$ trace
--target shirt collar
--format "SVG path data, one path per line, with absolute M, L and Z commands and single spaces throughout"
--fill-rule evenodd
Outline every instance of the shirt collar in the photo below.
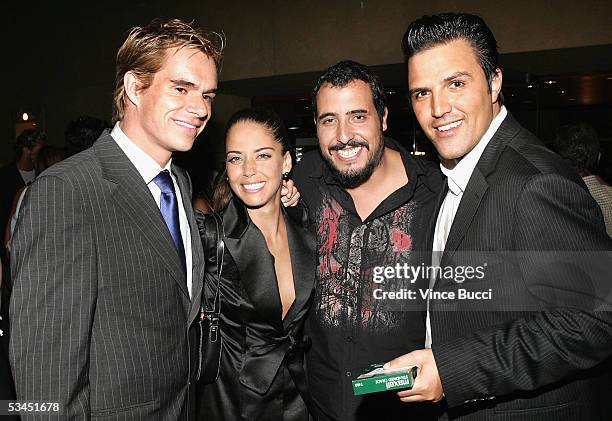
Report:
M 129 159 L 143 178 L 147 185 L 163 170 L 168 170 L 171 174 L 171 165 L 172 159 L 162 168 L 157 162 L 130 139 L 127 136 L 120 127 L 119 122 L 117 122 L 111 132 L 112 137 Z
M 440 164 L 441 171 L 447 178 L 449 189 L 453 194 L 458 195 L 464 191 L 475 168 L 483 152 L 490 141 L 507 115 L 506 107 L 502 105 L 499 113 L 492 121 L 489 127 L 475 147 L 459 161 L 453 169 L 449 169 Z

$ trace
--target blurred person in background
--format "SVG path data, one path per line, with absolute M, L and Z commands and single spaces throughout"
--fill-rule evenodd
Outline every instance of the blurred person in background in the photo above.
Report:
M 46 135 L 38 129 L 25 129 L 17 138 L 14 146 L 15 156 L 14 161 L 0 169 L 0 232 L 4 233 L 9 220 L 15 195 L 20 189 L 34 181 L 36 174 L 34 165 L 36 156 L 45 143 Z M 8 263 L 4 241 L 0 246 L 0 255 L 4 267 L 8 269 Z
M 587 186 L 591 194 L 600 207 L 602 211 L 608 235 L 612 236 L 612 187 L 605 182 L 600 176 L 595 174 L 601 157 L 600 144 L 598 135 L 594 128 L 588 124 L 584 123 L 574 123 L 565 125 L 559 128 L 552 146 L 555 151 L 564 158 L 568 159 L 579 174 Z
M 14 208 L 14 198 L 17 193 L 34 180 L 37 174 L 34 164 L 37 155 L 45 143 L 46 135 L 38 129 L 25 129 L 16 139 L 14 147 L 15 156 L 13 161 L 0 169 L 0 232 L 4 234 L 9 228 L 9 222 L 11 213 Z M 9 327 L 9 302 L 12 286 L 8 252 L 5 246 L 5 241 L 0 241 L 0 276 L 2 280 L 0 284 L 0 400 L 5 400 L 15 399 L 15 391 L 8 359 Z
M 51 145 L 47 145 L 42 147 L 38 153 L 35 165 L 36 174 L 42 174 L 42 172 L 56 163 L 64 159 L 65 155 L 63 149 Z M 4 241 L 7 252 L 10 254 L 10 243 L 18 217 L 20 208 L 26 191 L 28 187 L 27 184 L 17 192 L 14 197 L 10 217 L 10 223 L 6 225 L 4 237 L 5 241 Z
M 68 157 L 76 154 L 92 146 L 105 129 L 112 129 L 111 125 L 105 121 L 98 118 L 86 115 L 81 115 L 68 123 L 65 130 L 65 138 L 66 156 Z
M 8 356 L 8 347 L 10 334 L 8 314 L 10 297 L 10 291 L 0 280 L 0 288 L 2 291 L 2 296 L 0 296 L 0 369 L 0 399 L 15 399 L 15 392 L 13 378 L 10 368 Z M 35 162 L 35 172 L 38 176 L 46 169 L 64 158 L 64 153 L 63 149 L 48 145 L 44 145 L 37 154 Z M 10 261 L 10 242 L 14 229 L 20 207 L 25 193 L 29 185 L 25 185 L 16 194 L 13 201 L 13 205 L 11 210 L 10 223 L 6 225 L 5 230 L 4 243 L 6 247 L 8 260 Z M 8 270 L 4 278 L 7 284 L 10 280 L 10 273 Z

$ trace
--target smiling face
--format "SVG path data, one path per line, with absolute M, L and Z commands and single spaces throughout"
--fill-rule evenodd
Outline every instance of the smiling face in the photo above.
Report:
M 383 132 L 386 128 L 387 108 L 381 121 L 375 107 L 370 86 L 361 80 L 355 80 L 342 87 L 335 87 L 329 84 L 323 85 L 318 92 L 316 100 L 318 114 L 316 118 L 317 132 L 321 154 L 340 183 L 346 188 L 354 188 L 369 178 L 380 162 L 384 149 L 384 139 Z
M 280 206 L 280 190 L 283 173 L 291 171 L 291 157 L 288 151 L 283 153 L 281 144 L 277 142 L 270 130 L 262 124 L 247 120 L 237 122 L 228 131 L 226 141 L 226 169 L 230 187 L 236 196 L 249 208 L 260 208 L 266 206 Z
M 154 76 L 151 85 L 145 89 L 141 89 L 139 79 L 129 71 L 124 78 L 125 89 L 129 102 L 121 125 L 128 137 L 162 166 L 170 159 L 172 152 L 189 150 L 193 145 L 195 139 L 203 130 L 211 115 L 211 107 L 217 86 L 217 75 L 215 63 L 201 51 L 191 48 L 168 50 L 163 66 Z
M 501 89 L 502 79 L 501 70 L 497 70 L 491 82 L 491 89 L 482 68 L 472 47 L 467 41 L 460 39 L 424 50 L 411 57 L 408 61 L 408 81 L 411 103 L 417 119 L 426 135 L 433 143 L 445 165 L 460 159 L 472 150 L 482 137 L 499 111 L 497 98 Z

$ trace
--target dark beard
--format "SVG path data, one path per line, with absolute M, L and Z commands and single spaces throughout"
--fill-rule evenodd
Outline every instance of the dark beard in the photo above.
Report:
M 381 135 L 377 149 L 374 151 L 373 155 L 369 157 L 364 167 L 358 170 L 352 170 L 350 168 L 347 172 L 343 172 L 336 168 L 330 156 L 326 153 L 321 153 L 330 171 L 334 177 L 343 188 L 348 189 L 356 188 L 357 187 L 369 179 L 373 172 L 380 163 L 384 150 L 384 139 Z M 350 141 L 345 145 L 350 146 L 362 146 L 369 150 L 369 147 L 365 144 L 361 142 L 356 142 Z M 329 149 L 332 150 L 338 150 L 343 148 L 336 146 Z

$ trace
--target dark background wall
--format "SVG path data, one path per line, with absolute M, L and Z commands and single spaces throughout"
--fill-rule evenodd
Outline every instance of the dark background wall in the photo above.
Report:
M 22 2 L 18 5 L 4 6 L 5 27 L 4 94 L 0 106 L 0 164 L 9 161 L 17 116 L 24 111 L 30 112 L 47 133 L 50 143 L 63 145 L 63 129 L 67 122 L 80 114 L 87 114 L 110 120 L 114 69 L 114 56 L 131 26 L 145 24 L 154 17 L 177 17 L 195 21 L 199 25 L 225 33 L 228 41 L 221 81 L 230 81 L 307 72 L 317 72 L 339 60 L 349 58 L 371 65 L 402 63 L 400 40 L 407 24 L 418 16 L 445 11 L 473 12 L 483 16 L 495 33 L 502 53 L 508 53 L 612 44 L 612 2 L 602 0 L 564 1 L 535 1 L 493 2 L 486 0 L 449 1 L 360 0 L 294 0 L 225 1 L 203 0 L 182 1 L 138 0 L 134 1 L 70 2 Z M 220 95 L 215 103 L 213 120 L 200 142 L 220 142 L 223 126 L 230 113 L 251 103 L 251 95 L 231 91 L 232 95 Z

